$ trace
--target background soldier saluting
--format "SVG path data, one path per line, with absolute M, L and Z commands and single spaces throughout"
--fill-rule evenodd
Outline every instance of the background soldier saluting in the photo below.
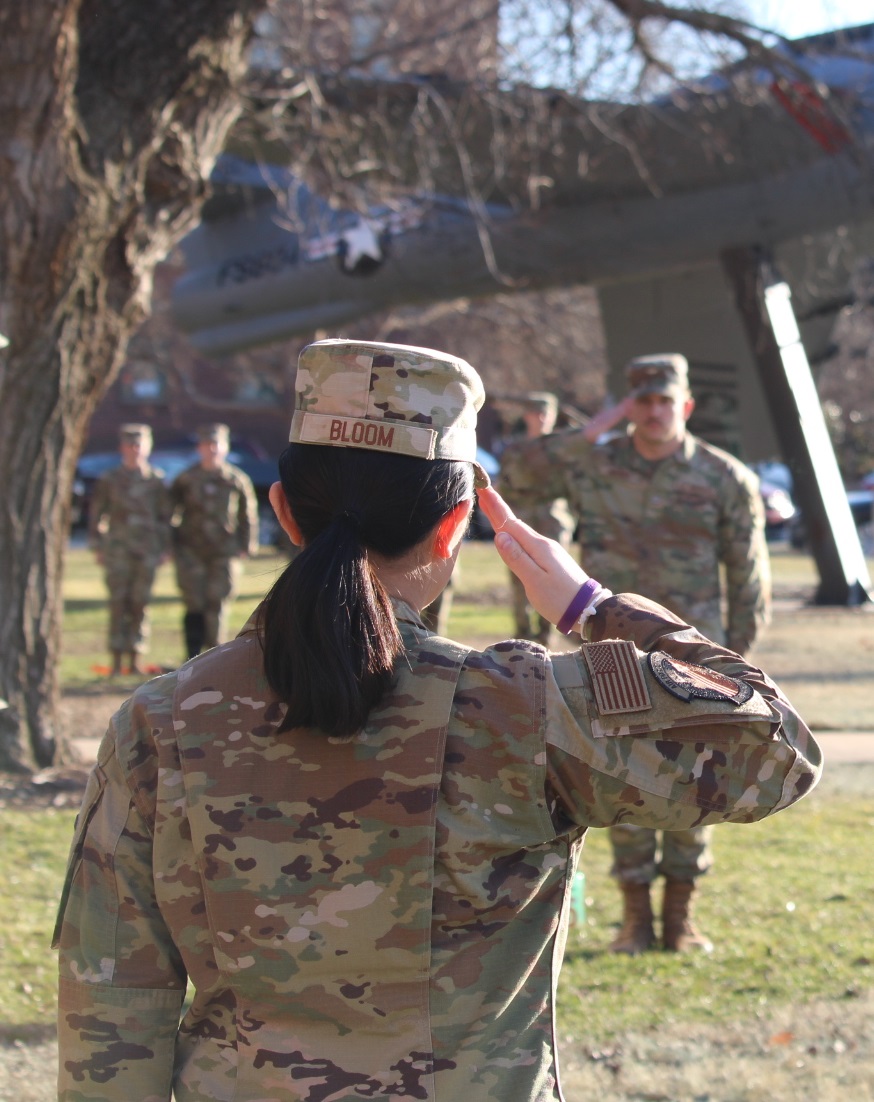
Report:
M 558 399 L 554 393 L 543 391 L 531 391 L 521 399 L 522 415 L 525 426 L 525 438 L 511 439 L 501 451 L 502 461 L 512 463 L 513 451 L 524 445 L 524 441 L 548 435 L 554 431 L 559 410 Z M 522 508 L 517 511 L 518 517 L 541 534 L 557 541 L 565 548 L 569 548 L 573 534 L 574 524 L 565 500 L 559 499 L 534 505 L 529 509 Z M 509 574 L 515 634 L 519 638 L 527 638 L 549 647 L 553 626 L 531 606 L 521 582 L 511 570 Z
M 121 466 L 104 473 L 97 482 L 89 512 L 89 543 L 104 570 L 109 597 L 109 647 L 112 658 L 111 675 L 121 674 L 124 655 L 128 655 L 130 673 L 141 673 L 138 658 L 146 652 L 149 634 L 148 607 L 157 567 L 167 554 L 169 542 L 170 505 L 162 471 L 151 467 L 148 461 L 152 446 L 152 432 L 147 424 L 123 424 L 119 431 Z
M 187 656 L 192 658 L 203 649 L 216 646 L 221 641 L 227 610 L 235 592 L 243 557 L 256 552 L 258 545 L 258 521 L 257 500 L 251 480 L 244 472 L 227 461 L 230 444 L 230 431 L 226 424 L 208 424 L 197 430 L 199 462 L 179 474 L 171 486 L 170 494 L 174 515 L 174 551 L 177 579 L 185 607 L 183 627 Z
M 628 394 L 617 406 L 602 411 L 583 428 L 527 442 L 502 458 L 502 485 L 506 499 L 520 513 L 558 497 L 565 497 L 576 521 L 584 569 L 600 577 L 616 592 L 638 592 L 661 603 L 708 637 L 743 655 L 748 651 L 769 614 L 770 572 L 758 479 L 741 461 L 685 431 L 695 404 L 689 389 L 687 360 L 680 354 L 661 354 L 633 359 L 626 368 Z M 662 915 L 664 947 L 673 950 L 713 948 L 691 921 L 691 900 L 697 880 L 712 864 L 709 826 L 662 832 L 660 851 L 656 831 L 622 822 L 609 829 L 614 857 L 613 871 L 624 896 L 623 926 L 611 947 L 615 952 L 638 953 L 655 944 L 649 884 L 661 873 L 666 879 Z M 721 612 L 720 570 L 725 572 L 726 623 Z M 625 418 L 629 423 L 628 431 L 605 436 Z

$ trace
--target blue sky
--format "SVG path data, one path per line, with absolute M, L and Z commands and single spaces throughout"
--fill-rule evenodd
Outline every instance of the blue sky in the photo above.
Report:
M 746 0 L 751 20 L 766 25 L 790 37 L 800 37 L 838 28 L 874 22 L 874 0 Z

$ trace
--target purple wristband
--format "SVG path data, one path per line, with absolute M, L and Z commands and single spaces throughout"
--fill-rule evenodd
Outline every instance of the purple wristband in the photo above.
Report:
M 592 598 L 601 587 L 599 582 L 590 577 L 580 588 L 556 626 L 558 631 L 566 635 L 570 634 L 574 626 Z

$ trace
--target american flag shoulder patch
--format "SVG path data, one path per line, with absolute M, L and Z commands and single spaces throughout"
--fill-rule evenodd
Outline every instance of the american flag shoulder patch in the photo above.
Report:
M 640 711 L 651 709 L 652 703 L 635 646 L 630 640 L 608 640 L 600 642 L 584 644 L 581 648 L 590 673 L 597 707 L 601 715 Z

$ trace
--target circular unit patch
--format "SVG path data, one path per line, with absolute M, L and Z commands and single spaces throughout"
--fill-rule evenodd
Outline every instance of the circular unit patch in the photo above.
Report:
M 651 671 L 661 686 L 674 696 L 688 703 L 693 697 L 729 702 L 739 706 L 748 700 L 753 694 L 753 688 L 746 683 L 706 667 L 674 658 L 659 650 L 648 654 L 648 663 Z

